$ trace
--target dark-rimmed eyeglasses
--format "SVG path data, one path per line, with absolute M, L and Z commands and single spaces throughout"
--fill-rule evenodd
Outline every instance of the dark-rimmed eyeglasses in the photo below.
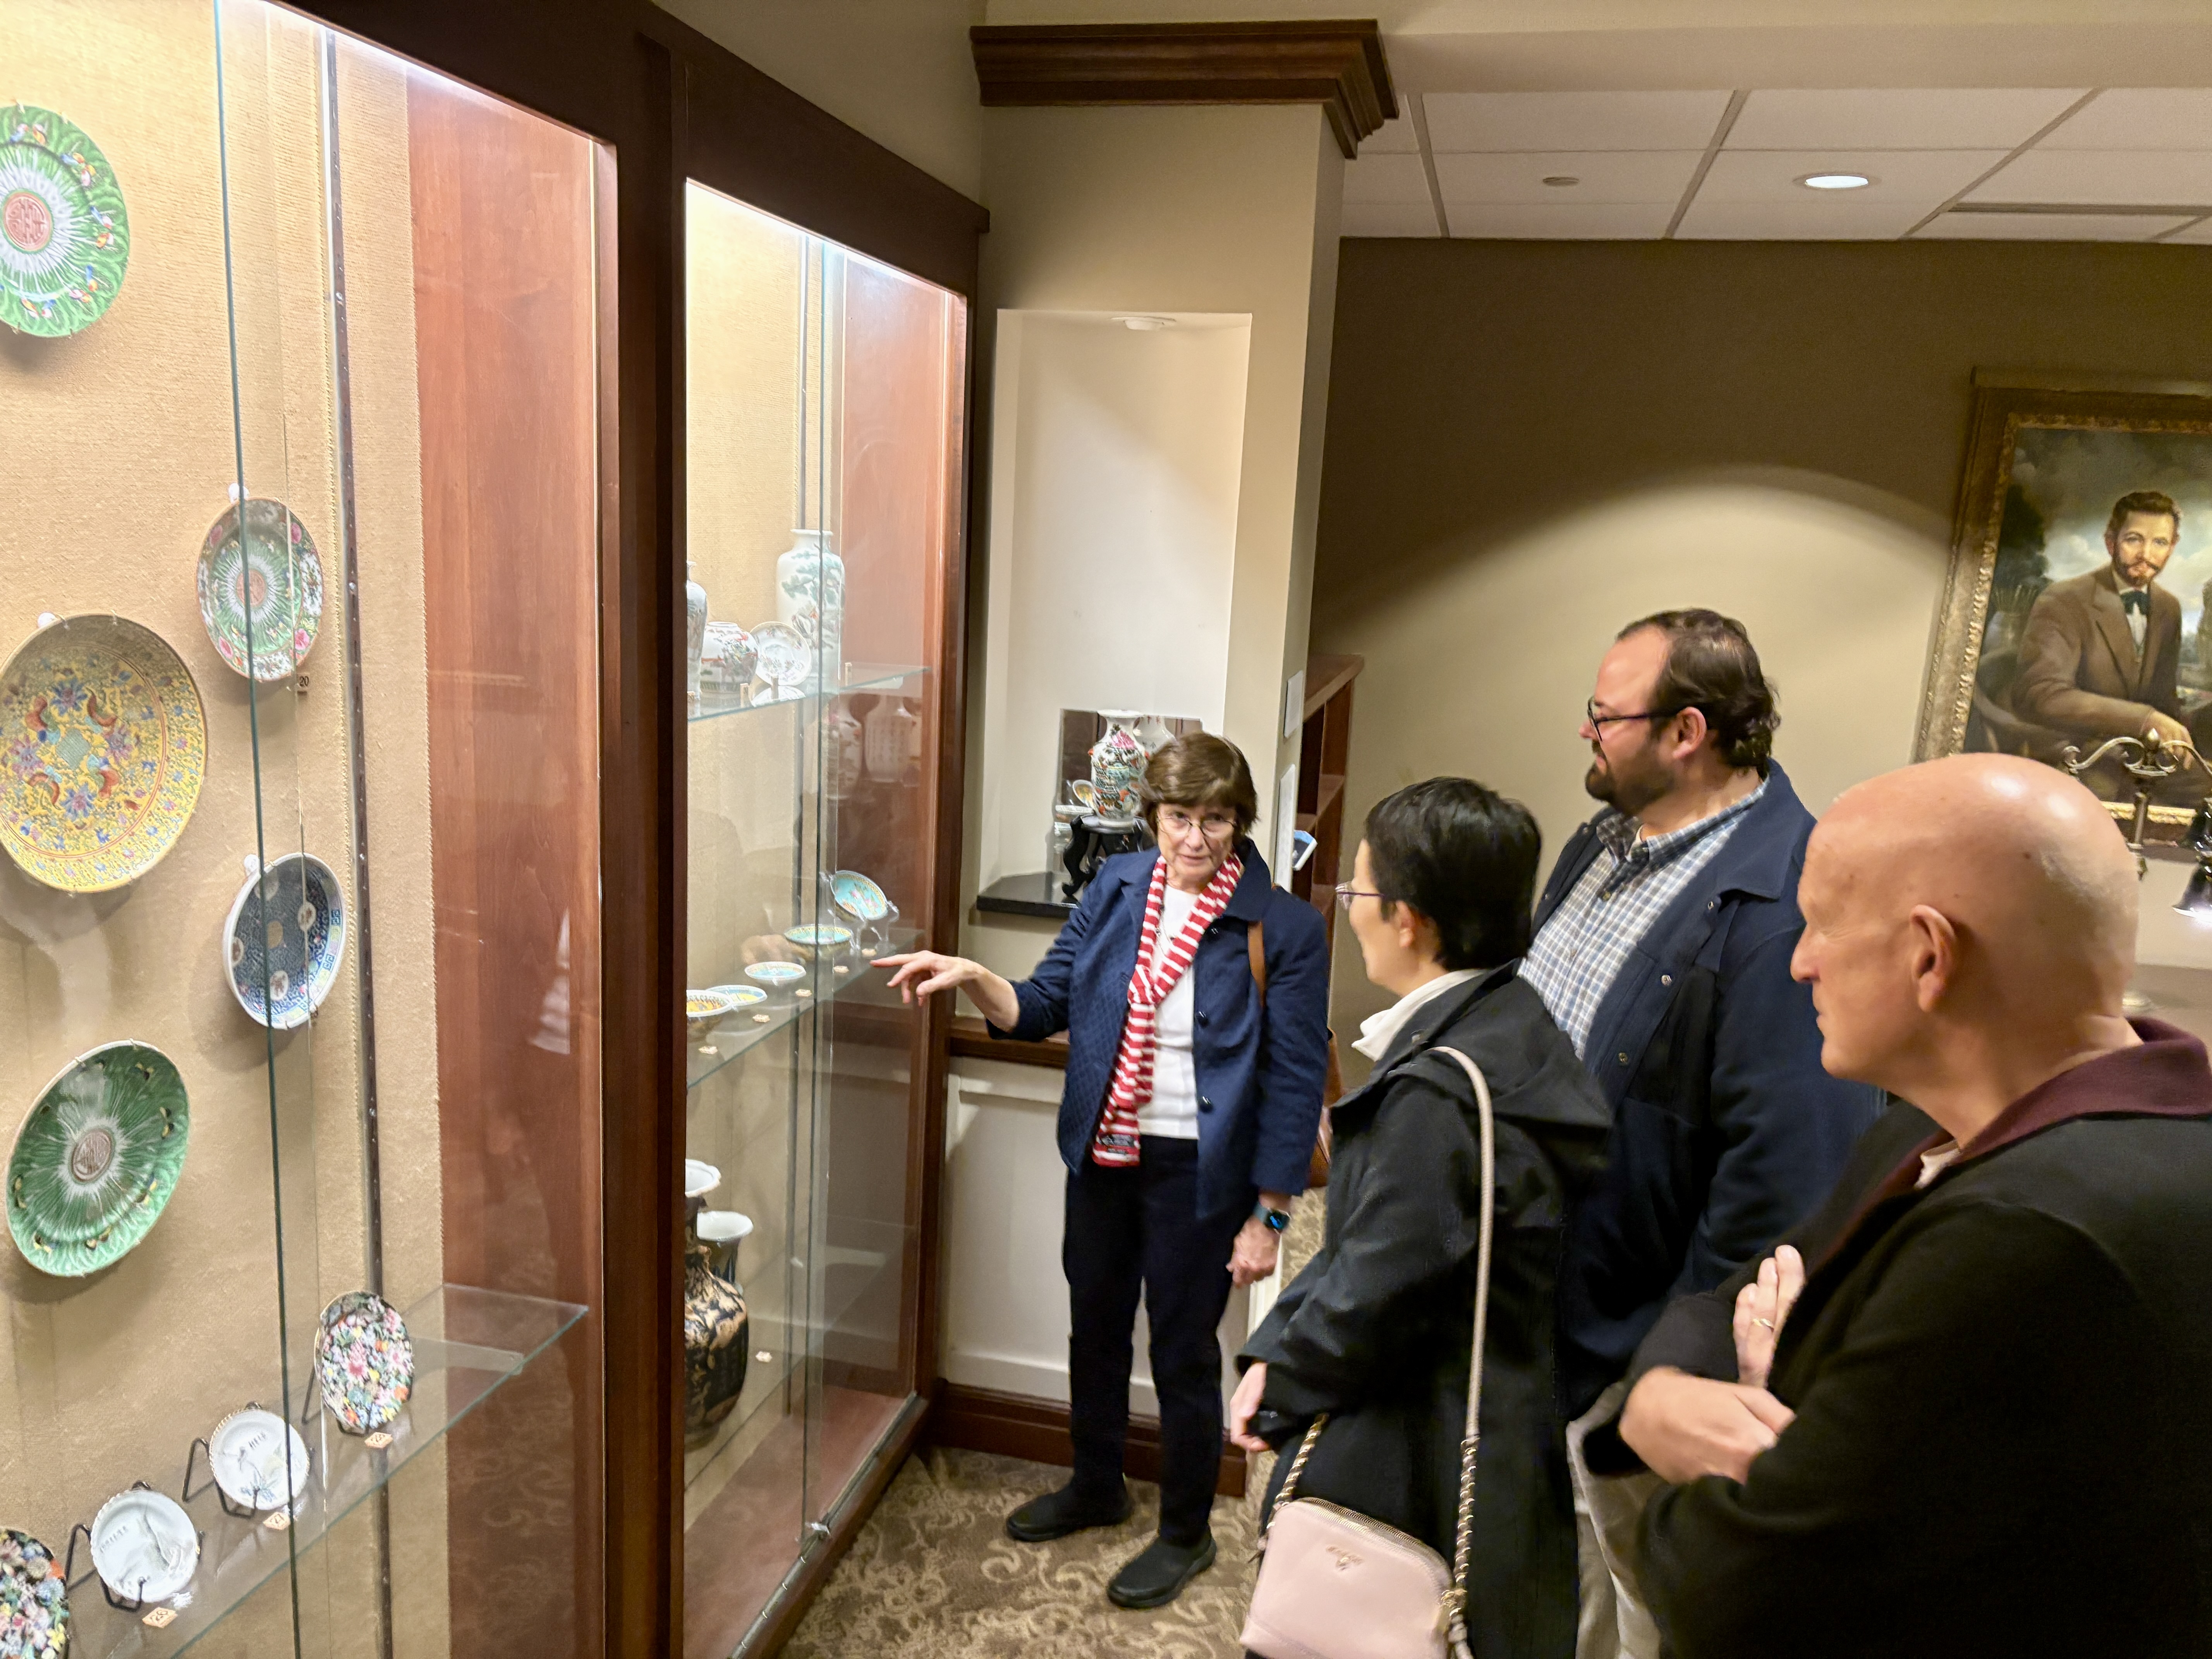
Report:
M 1670 719 L 1685 710 L 1680 708 L 1655 710 L 1632 714 L 1602 714 L 1598 712 L 1595 700 L 1585 701 L 1586 720 L 1595 729 L 1601 732 L 1607 725 L 1624 722 Z

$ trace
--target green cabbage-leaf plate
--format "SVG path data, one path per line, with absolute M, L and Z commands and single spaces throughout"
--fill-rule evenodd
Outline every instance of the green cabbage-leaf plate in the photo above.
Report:
M 0 109 L 0 320 L 20 332 L 43 337 L 69 336 L 88 326 L 103 314 L 120 291 L 128 262 L 130 234 L 123 198 L 112 167 L 91 139 L 66 118 L 45 108 L 19 104 Z
M 10 1232 L 21 1255 L 35 1267 L 55 1276 L 76 1278 L 117 1262 L 146 1237 L 175 1190 L 185 1158 L 190 1124 L 186 1092 L 174 1063 L 150 1045 L 123 1040 L 82 1054 L 50 1083 L 19 1126 L 9 1164 L 6 1200 Z
M 203 623 L 219 654 L 234 671 L 264 682 L 287 679 L 299 669 L 317 639 L 324 606 L 323 574 L 319 555 L 303 523 L 282 501 L 249 497 L 242 507 L 234 505 L 215 522 L 204 541 L 197 569 L 197 590 Z

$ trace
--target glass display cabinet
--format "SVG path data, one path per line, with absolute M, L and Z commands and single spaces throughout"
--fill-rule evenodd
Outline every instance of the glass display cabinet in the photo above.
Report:
M 921 1406 L 928 1038 L 927 1011 L 903 1006 L 878 963 L 935 935 L 946 634 L 960 513 L 967 313 L 962 298 L 692 182 L 684 192 L 685 432 L 683 493 L 689 629 L 682 696 L 688 717 L 684 1557 L 684 1651 L 696 1656 L 756 1650 L 837 1516 Z
M 598 1654 L 602 1641 L 599 684 L 605 153 L 585 137 L 257 0 L 1 1 L 0 398 L 11 438 L 0 501 L 0 1126 L 8 1232 L 0 1256 L 0 1651 L 148 1656 Z M 825 957 L 807 959 L 818 1006 L 758 1060 L 702 1088 L 701 1155 L 720 1159 L 759 1224 L 763 1362 L 721 1432 L 727 1468 L 769 1422 L 805 1426 L 793 1516 L 812 1516 L 848 1437 L 834 1399 L 890 1400 L 902 1332 L 881 1285 L 912 1271 L 898 1196 L 872 1187 L 880 1122 L 846 1146 L 821 1127 L 871 1110 L 908 1059 L 893 1010 L 844 1006 Z M 835 701 L 805 689 L 791 703 L 695 728 L 706 812 L 728 812 L 736 843 L 700 900 L 762 938 L 830 915 L 817 873 L 860 863 L 910 905 L 904 769 L 801 796 Z M 873 671 L 862 743 L 884 698 L 928 699 L 927 644 L 885 619 L 900 591 L 848 544 L 855 587 L 847 643 L 908 667 Z M 807 1136 L 750 1123 L 743 1101 L 808 1101 Z M 743 978 L 740 942 L 713 951 L 714 981 Z M 715 580 L 750 574 L 734 543 Z M 777 817 L 756 800 L 784 769 Z M 841 450 L 848 479 L 875 463 Z

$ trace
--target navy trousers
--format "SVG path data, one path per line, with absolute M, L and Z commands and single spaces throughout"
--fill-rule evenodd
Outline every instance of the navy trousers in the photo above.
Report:
M 1224 1443 L 1221 1356 L 1217 1331 L 1232 1288 L 1228 1261 L 1246 1212 L 1200 1218 L 1196 1212 L 1197 1142 L 1146 1135 L 1135 1168 L 1108 1169 L 1089 1160 L 1068 1176 L 1062 1258 L 1071 1296 L 1071 1420 L 1076 1489 L 1104 1503 L 1116 1499 L 1122 1473 L 1136 1313 L 1141 1288 L 1150 1329 L 1150 1355 L 1161 1421 L 1162 1538 L 1190 1547 L 1206 1536 Z

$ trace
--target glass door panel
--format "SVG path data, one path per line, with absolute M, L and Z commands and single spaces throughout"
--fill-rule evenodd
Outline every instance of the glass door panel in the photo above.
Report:
M 942 623 L 956 509 L 963 320 L 956 298 L 694 183 L 686 190 L 686 551 L 698 653 L 678 691 L 689 711 L 687 1239 L 686 1634 L 693 1654 L 738 1651 L 825 1532 L 838 1500 L 914 1399 L 922 1019 L 887 991 L 877 959 L 925 939 L 932 923 Z

